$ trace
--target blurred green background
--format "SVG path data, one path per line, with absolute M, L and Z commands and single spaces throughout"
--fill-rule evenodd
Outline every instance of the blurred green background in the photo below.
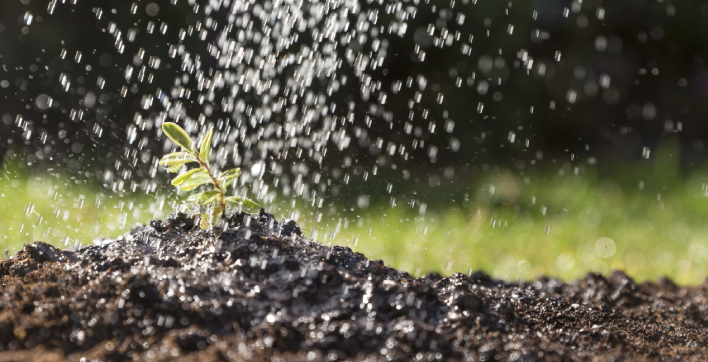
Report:
M 412 183 L 397 183 L 396 187 L 405 189 L 396 193 L 383 192 L 364 200 L 355 194 L 340 196 L 340 204 L 319 208 L 279 195 L 266 208 L 280 220 L 290 217 L 297 220 L 305 234 L 327 245 L 344 245 L 417 276 L 432 272 L 444 274 L 482 270 L 497 278 L 509 281 L 528 280 L 546 275 L 568 280 L 581 277 L 590 270 L 606 274 L 611 269 L 622 269 L 641 282 L 667 276 L 682 284 L 698 284 L 708 275 L 708 167 L 681 174 L 675 162 L 676 145 L 669 142 L 661 147 L 658 159 L 637 164 L 614 165 L 611 170 L 600 171 L 597 166 L 564 164 L 554 169 L 520 176 L 508 170 L 490 171 L 468 182 L 468 193 L 455 193 L 449 188 Z M 0 179 L 0 245 L 12 251 L 18 250 L 22 244 L 40 239 L 67 248 L 98 239 L 118 237 L 136 224 L 163 217 L 180 205 L 184 197 L 164 188 L 155 193 L 111 193 L 86 178 L 68 177 L 62 173 L 31 173 L 23 165 L 5 161 Z M 608 171 L 612 178 L 601 176 Z

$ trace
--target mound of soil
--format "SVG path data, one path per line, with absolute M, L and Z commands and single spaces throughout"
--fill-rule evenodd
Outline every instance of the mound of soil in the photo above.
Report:
M 74 251 L 63 251 L 41 242 L 26 245 L 16 256 L 0 262 L 0 361 L 121 361 L 125 359 L 159 361 L 321 360 L 418 361 L 453 360 L 488 361 L 545 361 L 708 360 L 708 332 L 706 286 L 681 288 L 666 280 L 638 285 L 619 271 L 606 278 L 595 273 L 568 285 L 550 278 L 516 286 L 493 280 L 481 273 L 443 278 L 437 275 L 415 278 L 339 246 L 327 247 L 305 238 L 293 221 L 279 223 L 263 211 L 259 215 L 233 214 L 224 228 L 210 233 L 195 228 L 193 220 L 181 214 L 134 229 L 129 235 Z

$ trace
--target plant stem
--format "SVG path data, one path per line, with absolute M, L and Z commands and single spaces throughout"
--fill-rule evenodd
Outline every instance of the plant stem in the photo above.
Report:
M 211 169 L 207 161 L 202 160 L 200 156 L 195 153 L 195 157 L 201 166 L 205 169 L 212 180 L 215 187 L 220 193 L 219 198 L 219 202 L 222 209 L 222 218 L 225 214 L 226 205 L 225 196 L 225 191 L 223 187 L 219 184 L 217 178 L 212 174 Z

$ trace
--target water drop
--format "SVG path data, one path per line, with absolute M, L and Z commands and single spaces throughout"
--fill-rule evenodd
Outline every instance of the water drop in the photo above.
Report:
M 461 11 L 459 14 L 458 12 L 457 18 L 456 20 L 458 25 L 463 25 L 465 20 L 465 13 L 464 15 Z
M 39 94 L 35 99 L 35 107 L 41 111 L 45 111 L 53 106 L 53 98 L 45 94 Z
M 578 94 L 575 90 L 571 89 L 567 91 L 566 99 L 570 104 L 574 104 L 576 102 Z
M 616 247 L 615 243 L 611 238 L 604 237 L 597 240 L 595 244 L 595 249 L 597 254 L 602 258 L 608 258 L 614 255 L 616 251 Z
M 150 16 L 157 16 L 159 12 L 160 8 L 158 4 L 154 3 L 149 3 L 146 7 L 146 13 Z M 137 4 L 133 4 L 136 5 L 137 7 Z
M 642 153 L 642 157 L 645 159 L 649 159 L 651 151 L 649 147 L 643 147 Z
M 562 253 L 556 260 L 556 265 L 558 269 L 564 272 L 568 271 L 575 265 L 575 261 L 572 255 L 567 253 Z
M 28 26 L 31 25 L 31 24 L 33 20 L 33 16 L 30 11 L 26 12 L 23 18 L 24 23 Z
M 600 86 L 604 89 L 608 89 L 609 88 L 611 79 L 609 75 L 605 74 L 602 74 L 599 79 Z

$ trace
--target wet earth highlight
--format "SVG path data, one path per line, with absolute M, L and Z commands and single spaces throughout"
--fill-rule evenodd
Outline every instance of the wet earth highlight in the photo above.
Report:
M 606 277 L 594 273 L 570 284 L 546 278 L 516 285 L 492 280 L 483 273 L 455 274 L 446 278 L 433 274 L 418 279 L 340 246 L 326 246 L 307 239 L 293 221 L 279 222 L 263 211 L 257 215 L 231 214 L 221 228 L 209 232 L 198 229 L 193 219 L 181 213 L 134 229 L 123 237 L 72 251 L 58 249 L 41 241 L 29 244 L 15 256 L 0 262 L 0 361 L 111 361 L 134 360 L 165 361 L 307 360 L 432 361 L 436 360 L 505 361 L 589 361 L 706 360 L 708 284 L 683 288 L 666 279 L 640 285 L 619 271 Z

